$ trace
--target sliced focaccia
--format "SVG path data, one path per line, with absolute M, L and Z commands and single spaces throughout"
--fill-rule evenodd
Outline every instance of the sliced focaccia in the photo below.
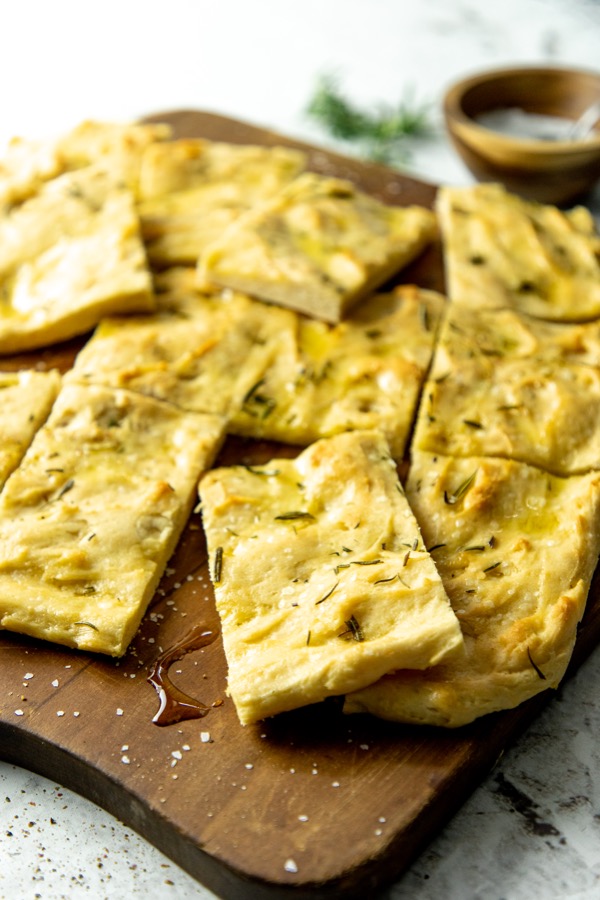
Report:
M 357 190 L 350 182 L 305 172 L 279 193 L 275 199 L 244 215 L 199 258 L 200 282 L 233 288 L 329 322 L 338 322 L 350 306 L 380 285 L 418 255 L 436 234 L 435 216 L 431 211 L 418 206 L 404 207 L 388 206 Z
M 346 712 L 367 712 L 396 721 L 452 727 L 463 725 L 484 714 L 513 707 L 560 682 L 568 665 L 600 548 L 600 472 L 560 479 L 533 467 L 511 461 L 486 458 L 457 459 L 416 452 L 405 490 L 464 633 L 464 649 L 452 658 L 423 672 L 401 671 L 387 675 L 377 683 L 347 697 Z
M 156 266 L 188 264 L 195 265 L 200 255 L 209 244 L 220 237 L 224 230 L 244 212 L 274 195 L 305 168 L 306 158 L 302 152 L 282 147 L 265 147 L 214 142 L 202 139 L 183 139 L 175 141 L 152 144 L 144 154 L 140 178 L 140 199 L 139 212 L 149 257 Z
M 228 418 L 233 415 L 268 367 L 278 350 L 282 327 L 281 318 L 287 315 L 283 310 L 264 310 L 262 305 L 245 296 L 231 292 L 218 296 L 189 291 L 182 286 L 157 295 L 157 311 L 150 315 L 106 318 L 100 323 L 93 336 L 80 351 L 70 372 L 65 375 L 65 381 L 125 388 L 166 401 L 186 410 L 222 415 Z
M 600 468 L 600 323 L 595 322 L 576 325 L 544 322 L 509 309 L 477 310 L 451 304 L 441 334 L 418 414 L 413 444 L 418 449 L 458 456 L 499 456 L 519 460 L 564 475 Z
M 167 124 L 110 123 L 87 120 L 55 139 L 38 140 L 20 137 L 13 137 L 0 157 L 0 209 L 7 208 L 23 202 L 36 194 L 46 182 L 70 170 L 82 168 L 99 163 L 115 184 L 122 183 L 136 191 L 139 181 L 141 161 L 145 150 L 153 143 L 166 140 L 171 134 L 171 129 Z
M 54 143 L 50 141 L 35 140 L 14 136 L 0 156 L 0 210 L 5 210 L 27 199 L 36 193 L 42 185 L 62 172 L 62 162 L 56 150 Z
M 443 187 L 439 190 L 437 206 L 445 252 L 448 292 L 451 301 L 477 308 L 510 307 L 544 319 L 559 321 L 584 321 L 600 316 L 600 239 L 591 213 L 582 206 L 563 212 L 556 207 L 527 201 L 509 193 L 498 184 L 480 184 L 468 187 Z
M 37 431 L 46 419 L 61 385 L 61 377 L 57 370 L 46 371 L 27 370 L 18 372 L 0 372 L 0 490 L 7 478 L 18 465 Z
M 201 480 L 200 491 L 216 598 L 228 664 L 228 688 L 243 724 L 359 688 L 377 679 L 380 674 L 400 667 L 423 668 L 433 665 L 461 647 L 461 631 L 402 490 L 385 440 L 376 432 L 352 432 L 314 443 L 294 460 L 276 459 L 262 466 L 237 466 L 212 470 Z
M 168 140 L 172 134 L 172 128 L 164 123 L 107 122 L 92 120 L 85 120 L 60 137 L 54 146 L 64 171 L 82 168 L 98 164 L 109 174 L 114 183 L 121 182 L 127 186 L 137 195 L 140 181 L 142 161 L 145 153 L 152 145 Z
M 136 630 L 195 501 L 197 482 L 202 472 L 211 465 L 223 437 L 223 420 L 219 417 L 187 413 L 165 403 L 123 391 L 72 385 L 63 388 L 45 425 L 38 432 L 18 469 L 9 478 L 0 497 L 0 628 L 86 650 L 118 656 L 124 653 Z
M 439 294 L 411 286 L 402 286 L 387 294 L 376 294 L 356 306 L 344 321 L 335 326 L 290 312 L 286 328 L 280 328 L 276 357 L 247 396 L 228 426 L 231 432 L 256 438 L 266 438 L 305 446 L 317 439 L 350 430 L 378 429 L 386 436 L 394 459 L 402 459 L 411 428 L 419 394 L 428 369 L 437 328 L 445 303 Z M 272 310 L 265 307 L 263 315 L 268 316 Z
M 11 353 L 44 346 L 87 332 L 104 315 L 154 309 L 154 295 L 131 193 L 127 189 L 115 188 L 102 170 L 89 167 L 80 171 L 65 174 L 49 182 L 33 197 L 0 219 L 0 353 Z

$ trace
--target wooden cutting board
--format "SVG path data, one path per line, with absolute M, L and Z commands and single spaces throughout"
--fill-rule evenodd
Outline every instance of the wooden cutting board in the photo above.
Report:
M 224 898 L 365 898 L 399 876 L 484 777 L 510 741 L 530 722 L 549 696 L 543 695 L 513 711 L 490 716 L 453 732 L 384 723 L 365 716 L 343 717 L 335 701 L 283 715 L 256 726 L 242 728 L 225 693 L 226 666 L 220 640 L 187 652 L 169 670 L 175 687 L 206 705 L 205 716 L 160 727 L 152 721 L 159 708 L 157 693 L 147 679 L 156 660 L 195 635 L 194 629 L 219 630 L 206 564 L 206 551 L 200 521 L 194 514 L 128 655 L 116 662 L 5 633 L 0 638 L 0 757 L 55 780 L 96 802 L 140 833 L 210 889 Z M 346 177 L 388 203 L 432 205 L 436 188 L 381 167 L 339 157 L 242 123 L 206 113 L 183 111 L 151 117 L 172 122 L 177 136 L 200 136 L 237 142 L 305 146 L 313 169 Z M 595 579 L 572 665 L 582 662 L 600 637 L 600 593 Z M 439 247 L 431 248 L 400 280 L 442 290 L 443 279 Z M 259 463 L 286 449 L 270 444 L 229 440 L 219 462 Z M 13 368 L 31 365 L 69 367 L 80 343 L 76 341 L 42 353 L 2 361 Z

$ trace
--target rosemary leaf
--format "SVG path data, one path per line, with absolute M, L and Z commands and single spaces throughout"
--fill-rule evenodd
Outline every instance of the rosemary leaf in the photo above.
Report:
M 213 580 L 215 584 L 220 583 L 222 575 L 223 547 L 219 545 L 215 551 L 214 567 L 213 572 Z
M 444 500 L 449 505 L 454 505 L 465 495 L 474 482 L 478 470 L 476 469 L 470 476 L 461 483 L 455 491 L 451 493 L 444 491 Z
M 400 580 L 400 576 L 398 572 L 396 574 L 392 576 L 387 578 L 381 579 L 375 581 L 374 584 L 375 585 L 383 584 L 392 582 L 396 580 Z
M 61 498 L 69 491 L 73 488 L 75 484 L 74 479 L 70 478 L 63 485 L 56 496 L 57 500 Z
M 338 586 L 339 582 L 336 582 L 330 590 L 320 599 L 315 602 L 315 606 L 320 604 L 326 600 L 331 596 Z
M 290 512 L 281 514 L 277 516 L 275 516 L 275 520 L 282 521 L 289 521 L 301 519 L 314 519 L 314 516 L 308 512 L 304 511 L 290 511 Z
M 527 651 L 528 658 L 531 664 L 538 676 L 542 680 L 546 680 L 546 676 L 544 674 L 535 662 L 532 657 L 529 647 L 528 646 Z

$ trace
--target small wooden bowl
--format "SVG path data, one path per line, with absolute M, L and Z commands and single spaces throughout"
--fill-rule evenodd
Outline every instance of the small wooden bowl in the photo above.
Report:
M 517 109 L 529 114 L 557 117 L 575 121 L 595 102 L 600 101 L 600 74 L 589 71 L 547 67 L 522 67 L 494 70 L 469 77 L 451 86 L 444 97 L 444 115 L 448 132 L 456 149 L 466 165 L 479 181 L 499 181 L 508 189 L 526 198 L 546 203 L 567 204 L 585 195 L 600 178 L 600 132 L 598 124 L 585 139 L 550 140 L 516 137 L 497 131 L 478 123 L 478 118 L 493 111 Z

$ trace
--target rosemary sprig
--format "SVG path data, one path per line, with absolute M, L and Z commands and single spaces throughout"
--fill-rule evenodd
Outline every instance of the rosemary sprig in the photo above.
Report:
M 389 163 L 396 159 L 405 160 L 408 154 L 403 146 L 407 138 L 426 134 L 429 130 L 429 104 L 419 104 L 407 93 L 396 107 L 380 105 L 372 112 L 365 111 L 352 104 L 339 89 L 337 79 L 329 73 L 318 78 L 314 93 L 307 107 L 307 115 L 320 124 L 333 138 L 362 145 L 363 155 L 380 162 Z

